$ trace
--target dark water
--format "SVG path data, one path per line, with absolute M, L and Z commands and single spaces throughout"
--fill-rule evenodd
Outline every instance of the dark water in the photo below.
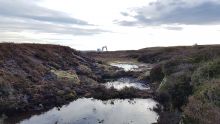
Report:
M 142 83 L 138 82 L 131 78 L 121 78 L 115 81 L 110 81 L 104 84 L 107 88 L 109 88 L 113 87 L 118 90 L 120 90 L 126 87 L 132 87 L 142 90 L 148 90 L 149 88 L 150 87 Z
M 31 117 L 24 119 L 19 122 L 16 123 L 21 124 L 97 124 L 101 123 L 106 124 L 150 124 L 156 122 L 158 117 L 157 113 L 151 110 L 157 104 L 154 100 L 150 99 L 140 99 L 128 100 L 130 99 L 120 100 L 115 99 L 113 100 L 103 101 L 90 98 L 82 98 L 72 102 L 68 105 L 66 105 L 60 108 L 60 110 L 59 111 L 56 107 L 46 112 L 39 115 L 32 115 Z M 16 118 L 20 117 L 18 115 Z

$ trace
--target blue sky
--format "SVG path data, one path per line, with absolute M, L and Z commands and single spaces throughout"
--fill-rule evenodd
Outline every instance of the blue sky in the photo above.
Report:
M 100 47 L 107 45 L 110 50 L 138 49 L 146 47 L 161 46 L 192 45 L 196 43 L 199 44 L 218 44 L 220 37 L 220 0 L 0 0 L 0 41 L 23 43 L 44 43 L 65 45 L 80 50 L 95 50 Z

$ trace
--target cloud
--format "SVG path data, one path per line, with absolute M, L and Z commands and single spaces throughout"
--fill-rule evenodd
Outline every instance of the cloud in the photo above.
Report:
M 198 25 L 220 24 L 220 2 L 216 0 L 190 0 L 192 1 L 186 0 L 158 0 L 158 1 L 150 3 L 149 5 L 139 8 L 134 9 L 133 11 L 137 12 L 136 13 L 135 15 L 129 15 L 135 19 L 135 21 L 119 20 L 118 19 L 118 24 L 127 26 L 142 25 L 160 25 L 164 24 L 171 25 L 175 24 Z
M 107 31 L 96 28 L 92 25 L 85 21 L 78 19 L 74 18 L 67 14 L 62 12 L 49 9 L 40 6 L 36 3 L 40 1 L 38 0 L 28 0 L 28 2 L 25 0 L 0 0 L 0 32 L 15 32 L 28 31 L 44 33 L 56 33 L 60 34 L 81 35 L 90 35 L 102 33 Z
M 138 22 L 136 21 L 128 21 L 124 20 L 120 21 L 118 20 L 114 20 L 114 23 L 118 24 L 122 26 L 137 26 L 138 24 Z
M 121 12 L 121 15 L 125 16 L 129 16 L 129 14 L 125 12 Z
M 183 27 L 175 26 L 168 26 L 164 27 L 165 29 L 170 30 L 180 31 L 183 30 Z
M 87 25 L 88 25 L 88 23 L 84 21 L 77 19 L 74 18 L 70 16 L 65 13 L 49 9 L 38 6 L 36 3 L 31 0 L 27 2 L 28 1 L 20 0 L 0 0 L 0 15 L 3 16 L 14 18 L 27 19 L 39 21 L 54 23 L 68 24 Z
M 37 33 L 54 33 L 61 34 L 78 35 L 90 35 L 102 33 L 107 31 L 96 28 L 88 29 L 75 27 L 73 26 L 60 25 L 56 24 L 41 23 L 34 21 L 28 22 L 28 23 L 24 21 L 18 20 L 12 20 L 5 18 L 0 20 L 0 32 L 21 32 L 25 30 L 26 31 L 31 31 Z

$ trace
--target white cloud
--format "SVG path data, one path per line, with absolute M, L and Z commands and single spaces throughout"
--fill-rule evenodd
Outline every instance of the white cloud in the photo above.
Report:
M 48 43 L 64 45 L 67 45 L 80 50 L 94 50 L 107 44 L 109 50 L 138 49 L 146 47 L 159 46 L 188 45 L 192 45 L 196 43 L 201 44 L 215 44 L 219 43 L 220 36 L 219 34 L 220 27 L 215 20 L 219 21 L 218 8 L 206 8 L 209 7 L 218 7 L 220 3 L 219 0 L 212 0 L 207 3 L 214 3 L 212 4 L 204 4 L 209 0 L 61 0 L 31 0 L 27 2 L 26 0 L 0 0 L 0 35 L 0 41 L 30 42 Z M 190 10 L 195 10 L 196 5 L 198 10 L 199 5 L 203 5 L 203 8 L 217 10 L 210 13 L 203 11 L 201 12 L 193 18 L 189 18 L 186 14 L 184 19 L 181 15 L 173 19 L 164 18 L 175 14 L 184 13 L 186 8 Z M 124 25 L 130 25 L 128 26 L 123 26 L 116 24 L 118 19 Z M 199 17 L 214 17 L 196 20 L 196 16 Z M 146 21 L 146 19 L 152 20 L 150 23 Z M 178 11 L 180 7 L 182 10 Z

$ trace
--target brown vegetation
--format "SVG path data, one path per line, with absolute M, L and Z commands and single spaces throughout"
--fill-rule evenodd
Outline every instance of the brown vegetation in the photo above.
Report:
M 87 57 L 80 52 L 72 49 L 68 47 L 53 45 L 29 44 L 24 44 L 2 43 L 0 46 L 0 113 L 9 113 L 17 111 L 23 111 L 36 110 L 53 106 L 65 103 L 65 102 L 80 96 L 80 88 L 84 85 L 91 86 L 99 82 L 103 82 L 103 77 L 110 75 L 117 75 L 113 73 L 118 73 L 117 68 L 113 68 L 107 65 L 99 63 L 91 58 Z M 87 91 L 85 90 L 81 95 L 81 96 L 85 95 Z M 94 90 L 91 87 L 90 90 Z
M 153 90 L 157 93 L 157 100 L 164 105 L 164 110 L 159 114 L 161 115 L 158 123 L 165 124 L 177 124 L 181 121 L 187 123 L 194 124 L 205 124 L 218 123 L 219 121 L 220 105 L 219 107 L 220 95 L 219 91 L 220 67 L 220 45 L 207 45 L 203 46 L 198 45 L 194 46 L 165 47 L 147 48 L 135 51 L 122 51 L 99 53 L 100 54 L 93 53 L 89 55 L 99 59 L 104 58 L 104 60 L 110 60 L 111 56 L 124 60 L 129 59 L 137 60 L 141 62 L 154 64 L 154 66 L 150 73 L 150 77 L 145 79 L 150 81 L 150 85 Z
M 101 99 L 142 97 L 143 98 L 151 97 L 155 94 L 146 93 L 132 88 L 127 88 L 121 91 L 113 89 L 107 89 L 97 84 L 102 82 L 107 78 L 115 78 L 123 76 L 133 76 L 141 80 L 146 80 L 150 81 L 150 85 L 156 94 L 158 100 L 165 107 L 160 113 L 161 115 L 158 123 L 164 124 L 169 123 L 178 123 L 181 121 L 184 123 L 200 124 L 219 123 L 220 108 L 220 81 L 220 45 L 206 46 L 196 46 L 166 47 L 148 48 L 135 51 L 127 51 L 105 52 L 100 53 L 96 52 L 79 52 L 68 47 L 64 47 L 55 45 L 25 44 L 10 44 L 5 43 L 0 45 L 0 112 L 21 111 L 40 109 L 48 107 L 53 103 L 58 105 L 80 96 L 89 97 L 93 97 Z M 149 75 L 131 72 L 125 72 L 118 68 L 110 66 L 104 63 L 109 61 L 122 60 L 137 61 L 155 64 Z

